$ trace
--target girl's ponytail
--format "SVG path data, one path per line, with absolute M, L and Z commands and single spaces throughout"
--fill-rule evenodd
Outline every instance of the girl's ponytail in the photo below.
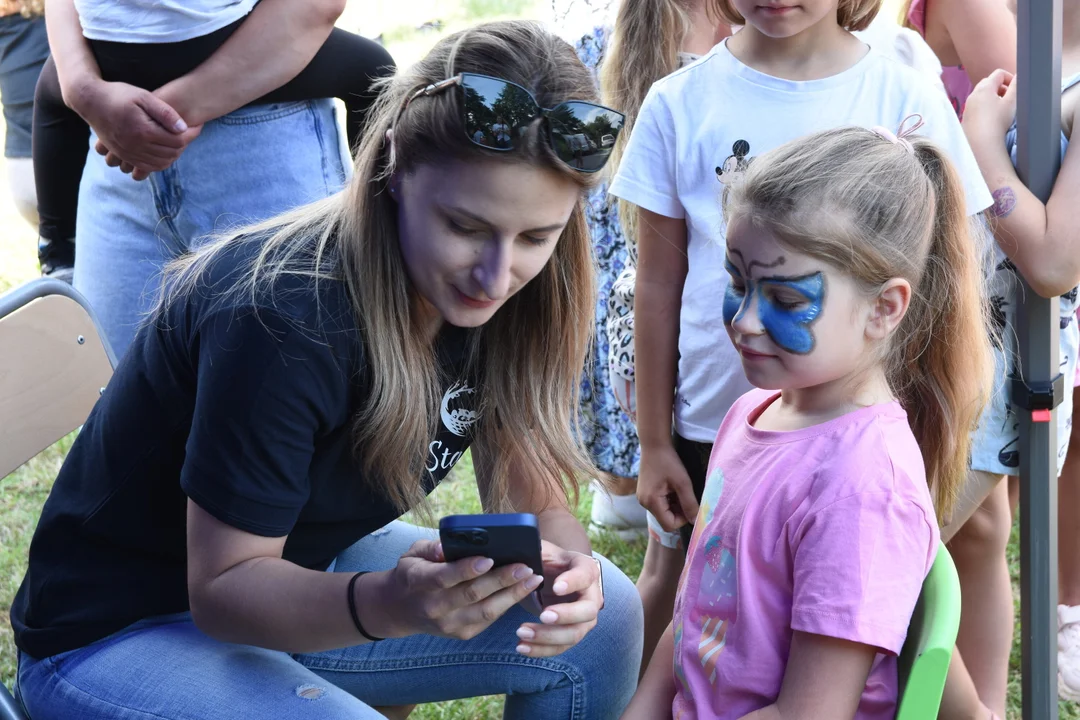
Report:
M 931 182 L 935 196 L 930 243 L 922 277 L 898 334 L 900 339 L 889 359 L 889 375 L 905 409 L 922 452 L 939 519 L 948 518 L 968 471 L 971 434 L 988 397 L 994 368 L 990 339 L 985 277 L 980 260 L 982 256 L 965 210 L 965 193 L 958 174 L 941 150 L 934 144 L 922 139 L 912 142 L 917 159 Z

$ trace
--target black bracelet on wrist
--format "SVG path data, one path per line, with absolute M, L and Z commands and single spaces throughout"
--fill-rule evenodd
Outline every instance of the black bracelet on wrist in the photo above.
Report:
M 368 633 L 361 624 L 357 610 L 354 590 L 356 583 L 362 575 L 368 574 L 366 570 L 356 573 L 350 580 L 347 593 L 348 605 L 351 617 L 354 624 L 359 633 L 368 640 L 372 642 L 379 642 L 385 638 L 376 637 Z

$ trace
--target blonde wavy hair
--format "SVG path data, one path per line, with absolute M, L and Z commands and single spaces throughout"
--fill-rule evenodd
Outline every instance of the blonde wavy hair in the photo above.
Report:
M 959 176 L 941 148 L 925 138 L 909 137 L 914 152 L 867 129 L 846 126 L 797 139 L 754 159 L 740 182 L 725 190 L 725 221 L 746 221 L 771 233 L 789 249 L 815 258 L 858 280 L 870 297 L 890 279 L 903 278 L 911 284 L 912 294 L 908 311 L 877 359 L 883 363 L 889 385 L 907 413 L 910 425 L 921 449 L 939 520 L 949 517 L 968 470 L 970 435 L 989 396 L 994 369 L 981 243 L 987 239 L 973 234 L 965 210 L 965 194 Z
M 623 0 L 619 6 L 610 43 L 605 51 L 598 76 L 605 104 L 622 111 L 626 118 L 622 131 L 612 149 L 607 169 L 612 175 L 617 169 L 639 112 L 649 90 L 654 83 L 677 69 L 679 65 L 678 53 L 690 29 L 690 17 L 681 0 Z M 618 204 L 620 222 L 624 235 L 631 244 L 636 244 L 637 207 L 619 199 Z
M 159 313 L 194 289 L 211 261 L 235 243 L 258 242 L 261 246 L 253 263 L 238 279 L 231 293 L 254 304 L 271 292 L 281 275 L 301 275 L 320 281 L 345 281 L 362 336 L 370 378 L 352 426 L 355 449 L 366 474 L 399 509 L 429 510 L 421 483 L 428 445 L 437 432 L 442 383 L 434 349 L 418 310 L 420 299 L 407 274 L 398 239 L 397 208 L 387 189 L 392 174 L 453 161 L 522 163 L 556 172 L 585 193 L 599 178 L 572 170 L 556 158 L 542 123 L 534 123 L 513 152 L 488 151 L 469 142 L 461 119 L 460 94 L 455 88 L 407 102 L 417 90 L 465 71 L 513 81 L 529 89 L 543 108 L 568 100 L 598 101 L 592 80 L 571 46 L 535 22 L 509 21 L 483 24 L 444 38 L 418 63 L 383 81 L 356 155 L 353 177 L 344 192 L 220 239 L 169 266 Z M 507 477 L 511 458 L 562 498 L 595 470 L 577 439 L 578 386 L 591 340 L 596 292 L 591 242 L 580 200 L 543 271 L 504 304 L 488 323 L 469 332 L 469 372 L 478 378 L 477 398 L 484 410 L 474 435 L 485 449 L 496 449 L 490 482 L 481 486 L 486 508 L 507 509 Z M 393 153 L 386 136 L 393 129 Z

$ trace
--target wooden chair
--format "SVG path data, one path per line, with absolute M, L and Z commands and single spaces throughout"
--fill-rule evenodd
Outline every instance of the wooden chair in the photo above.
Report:
M 0 428 L 0 478 L 4 477 L 49 446 L 83 424 L 111 376 L 115 365 L 115 357 L 99 330 L 93 313 L 84 299 L 70 285 L 43 277 L 0 297 Z M 0 720 L 27 720 L 5 687 L 0 683 Z

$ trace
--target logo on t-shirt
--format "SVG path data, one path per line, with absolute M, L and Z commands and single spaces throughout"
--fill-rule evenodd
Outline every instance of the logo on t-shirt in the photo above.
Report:
M 740 139 L 735 141 L 732 147 L 732 154 L 727 157 L 721 165 L 714 168 L 718 181 L 725 186 L 729 186 L 739 178 L 748 167 L 753 158 L 747 158 L 750 151 L 750 145 L 748 141 Z
M 455 383 L 445 393 L 441 403 L 441 417 L 443 425 L 451 432 L 460 437 L 464 437 L 468 435 L 470 429 L 479 418 L 480 414 L 471 407 L 475 389 L 462 383 Z

